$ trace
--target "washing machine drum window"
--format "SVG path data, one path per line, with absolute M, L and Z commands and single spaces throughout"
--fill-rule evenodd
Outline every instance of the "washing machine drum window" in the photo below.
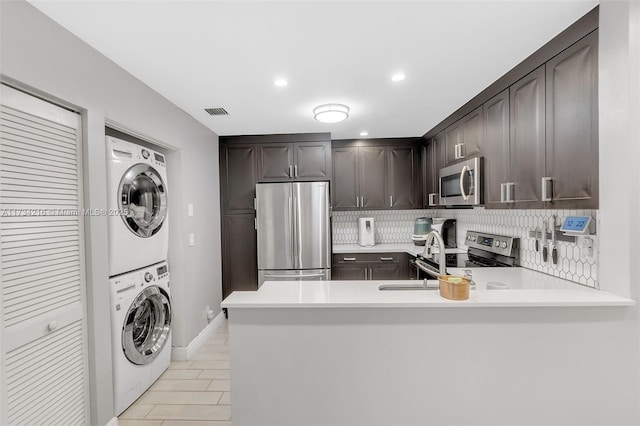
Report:
M 124 353 L 128 360 L 137 365 L 143 365 L 152 362 L 159 354 L 166 343 L 170 333 L 171 315 L 171 307 L 169 299 L 157 286 L 150 286 L 143 290 L 136 298 L 128 310 L 122 330 L 122 345 Z
M 146 164 L 136 164 L 127 170 L 120 182 L 119 191 L 120 196 L 119 205 L 123 213 L 121 217 L 129 230 L 135 234 L 144 238 L 152 236 L 160 230 L 166 217 L 167 201 L 165 185 L 157 171 L 152 167 Z

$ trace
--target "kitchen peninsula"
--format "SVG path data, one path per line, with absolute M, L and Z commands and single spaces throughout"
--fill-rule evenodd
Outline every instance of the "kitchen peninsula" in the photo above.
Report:
M 633 393 L 621 387 L 617 375 L 634 374 L 623 367 L 632 364 L 629 351 L 619 346 L 626 329 L 620 325 L 634 301 L 522 268 L 473 270 L 477 286 L 467 301 L 457 302 L 441 298 L 436 290 L 378 291 L 378 285 L 408 283 L 404 281 L 267 282 L 256 292 L 235 292 L 222 303 L 229 310 L 230 356 L 232 372 L 232 416 L 236 425 L 293 425 L 306 424 L 393 425 L 622 424 L 633 401 L 628 400 Z M 511 290 L 487 290 L 486 283 L 497 280 L 511 283 Z M 592 403 L 596 393 L 600 401 Z

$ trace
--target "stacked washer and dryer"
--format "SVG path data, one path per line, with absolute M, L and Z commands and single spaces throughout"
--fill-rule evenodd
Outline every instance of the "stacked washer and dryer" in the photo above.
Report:
M 107 136 L 106 141 L 108 152 L 109 263 L 115 409 L 118 416 L 150 387 L 169 365 L 171 353 L 171 323 L 172 315 L 171 294 L 169 286 L 168 249 L 167 176 L 165 156 L 139 145 Z

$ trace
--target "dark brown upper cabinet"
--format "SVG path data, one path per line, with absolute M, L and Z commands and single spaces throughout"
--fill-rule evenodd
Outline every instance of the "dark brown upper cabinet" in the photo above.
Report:
M 252 144 L 246 144 L 228 145 L 221 142 L 220 149 L 220 163 L 221 185 L 223 212 L 225 214 L 239 214 L 254 213 L 255 186 L 257 181 L 257 147 Z
M 479 107 L 445 130 L 446 158 L 446 164 L 449 165 L 466 158 L 470 158 L 480 155 L 484 137 L 483 114 L 483 108 Z
M 359 190 L 358 159 L 358 155 L 359 151 L 357 147 L 332 148 L 333 176 L 333 186 L 331 189 L 333 210 L 338 210 L 342 211 L 359 209 L 360 205 Z
M 388 185 L 387 192 L 389 200 L 389 208 L 396 209 L 413 209 L 420 208 L 420 198 L 418 192 L 420 187 L 419 183 L 419 145 L 406 147 L 387 147 L 387 167 Z
M 420 197 L 419 156 L 420 151 L 419 139 L 413 138 L 411 144 L 406 144 L 389 142 L 385 146 L 372 139 L 371 145 L 361 146 L 342 141 L 332 149 L 333 172 L 332 202 L 334 211 L 354 210 L 412 209 L 421 207 Z
M 368 210 L 389 208 L 389 204 L 386 203 L 387 195 L 387 188 L 386 151 L 385 147 L 361 147 L 359 150 L 358 166 L 359 172 L 359 182 L 360 208 Z
M 545 171 L 545 66 L 543 65 L 510 87 L 510 176 L 508 201 L 521 208 L 540 208 L 544 205 L 541 201 L 542 197 L 541 181 Z
M 483 148 L 484 160 L 484 199 L 486 208 L 507 208 L 512 204 L 506 204 L 508 191 L 511 191 L 511 184 L 509 132 L 509 90 L 507 89 L 488 101 L 483 105 L 484 125 L 485 132 Z
M 275 143 L 263 144 L 259 145 L 258 174 L 258 182 L 280 182 L 294 180 L 301 181 L 324 180 L 330 180 L 331 174 L 331 144 L 329 140 L 325 142 L 309 142 Z
M 599 204 L 598 172 L 599 156 L 598 125 L 598 35 L 599 11 L 596 7 L 505 74 L 425 134 L 423 138 L 432 143 L 437 136 L 443 134 L 445 150 L 444 160 L 447 165 L 460 161 L 460 156 L 466 157 L 480 155 L 484 156 L 484 199 L 486 208 L 511 208 L 596 209 Z M 423 164 L 426 187 L 433 187 L 429 166 L 433 160 L 426 158 Z M 477 112 L 482 109 L 480 125 L 483 129 L 482 136 L 478 130 Z M 427 157 L 435 154 L 429 145 L 425 150 Z M 424 195 L 428 195 L 429 189 L 425 188 Z
M 424 149 L 423 168 L 424 178 L 423 207 L 437 207 L 439 204 L 439 170 L 445 165 L 445 133 L 441 132 L 429 141 Z
M 548 206 L 552 208 L 598 208 L 598 31 L 596 30 L 546 63 L 546 162 L 547 196 Z

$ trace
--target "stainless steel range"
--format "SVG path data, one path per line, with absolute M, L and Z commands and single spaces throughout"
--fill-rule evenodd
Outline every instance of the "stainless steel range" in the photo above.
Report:
M 510 267 L 519 266 L 520 239 L 518 238 L 478 232 L 474 231 L 467 231 L 465 242 L 468 247 L 467 253 L 452 253 L 446 254 L 446 264 L 447 268 L 456 267 L 460 268 L 463 267 L 471 268 L 484 267 Z M 439 260 L 437 255 L 433 255 L 426 257 L 418 254 L 417 259 L 423 271 L 434 277 L 439 276 Z

